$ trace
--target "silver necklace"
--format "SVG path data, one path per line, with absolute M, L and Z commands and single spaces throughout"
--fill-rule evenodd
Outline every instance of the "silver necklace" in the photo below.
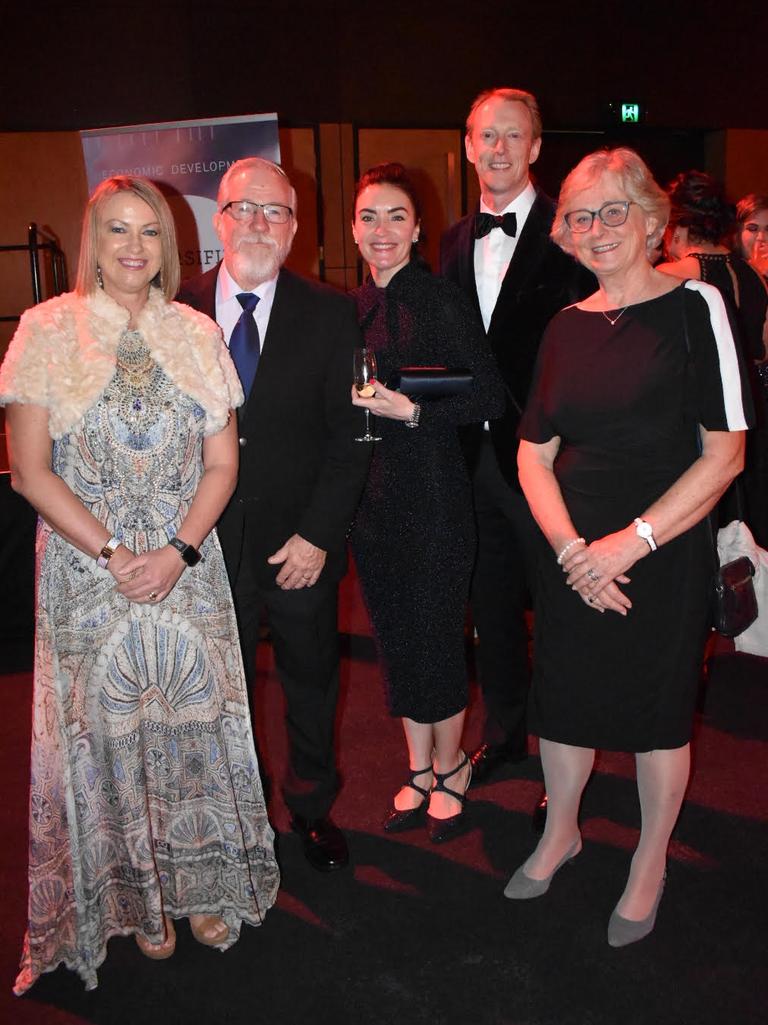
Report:
M 600 311 L 607 321 L 613 326 L 614 326 L 628 308 L 629 304 L 619 311 L 619 313 L 615 317 L 611 317 L 604 311 Z

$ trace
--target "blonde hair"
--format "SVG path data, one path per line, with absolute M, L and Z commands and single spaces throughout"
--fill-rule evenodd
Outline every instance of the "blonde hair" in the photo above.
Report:
M 501 87 L 486 90 L 480 93 L 473 102 L 466 121 L 466 135 L 471 135 L 474 117 L 479 107 L 492 98 L 498 98 L 507 102 L 520 102 L 527 108 L 531 116 L 533 141 L 541 137 L 543 128 L 541 116 L 536 98 L 529 92 L 520 89 Z
M 631 201 L 640 206 L 646 215 L 654 218 L 659 222 L 647 241 L 649 251 L 659 244 L 669 218 L 670 199 L 655 181 L 648 167 L 639 155 L 629 148 L 622 147 L 611 150 L 605 149 L 585 156 L 568 175 L 562 183 L 551 234 L 552 239 L 566 252 L 573 254 L 572 239 L 564 217 L 569 208 L 572 195 L 592 185 L 606 172 L 613 173 L 618 179 L 623 190 Z
M 168 301 L 173 300 L 178 292 L 180 281 L 180 269 L 174 220 L 168 203 L 156 186 L 145 178 L 121 175 L 106 179 L 99 184 L 90 196 L 84 213 L 75 292 L 82 296 L 90 295 L 99 287 L 98 274 L 98 243 L 99 215 L 102 208 L 111 197 L 121 192 L 129 192 L 146 203 L 152 210 L 158 222 L 161 245 L 161 268 L 152 283 L 161 290 Z

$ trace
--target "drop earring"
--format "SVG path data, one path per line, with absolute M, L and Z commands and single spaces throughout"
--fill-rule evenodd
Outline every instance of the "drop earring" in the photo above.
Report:
M 96 278 L 98 287 L 103 290 L 104 286 L 103 276 L 102 271 L 99 265 L 97 263 L 96 272 Z

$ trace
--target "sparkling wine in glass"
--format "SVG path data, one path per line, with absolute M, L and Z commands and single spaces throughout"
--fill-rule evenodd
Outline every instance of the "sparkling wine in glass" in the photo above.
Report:
M 355 349 L 353 361 L 353 383 L 359 395 L 367 399 L 374 395 L 375 388 L 372 382 L 376 379 L 377 368 L 375 354 L 366 347 Z M 361 442 L 375 442 L 380 441 L 382 437 L 372 434 L 370 424 L 370 412 L 366 407 L 365 411 L 366 427 L 365 434 L 353 440 Z

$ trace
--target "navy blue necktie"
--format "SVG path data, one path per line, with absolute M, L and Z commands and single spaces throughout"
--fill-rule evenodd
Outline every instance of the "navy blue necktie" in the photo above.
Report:
M 260 341 L 258 329 L 253 314 L 260 297 L 252 293 L 240 293 L 236 297 L 243 310 L 233 330 L 230 340 L 230 354 L 237 370 L 247 400 L 251 389 L 260 357 Z

